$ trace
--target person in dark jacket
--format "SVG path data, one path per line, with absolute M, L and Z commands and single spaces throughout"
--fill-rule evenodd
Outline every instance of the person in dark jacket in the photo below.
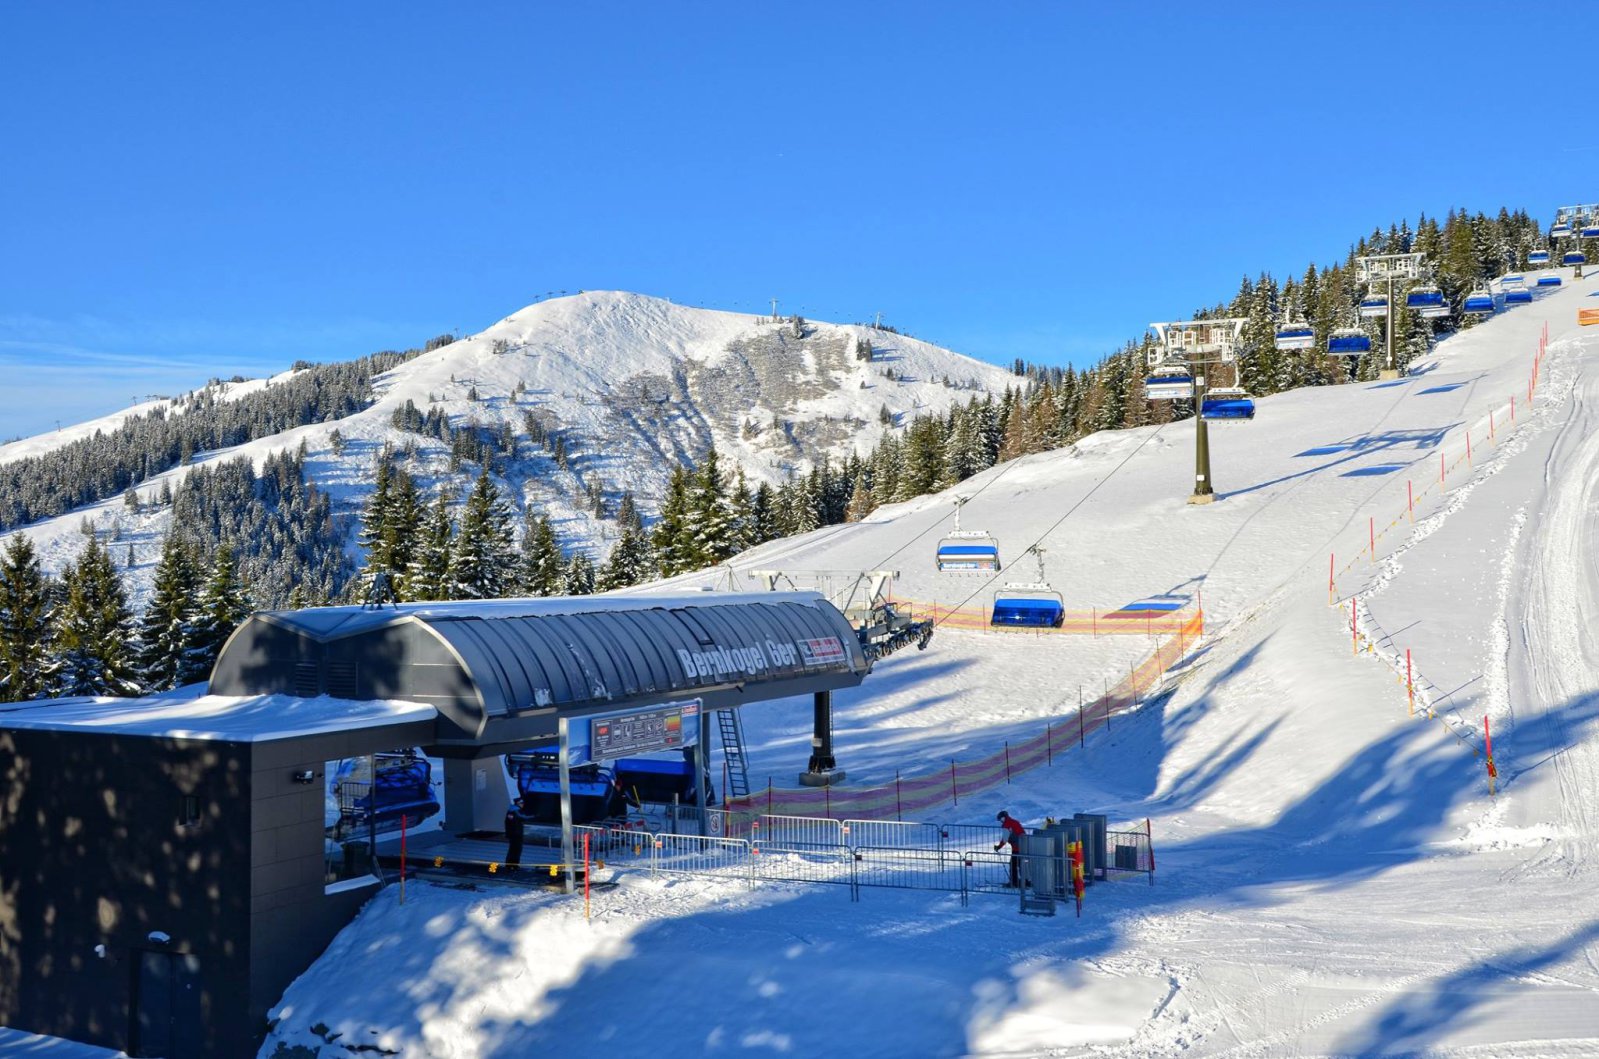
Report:
M 1000 842 L 993 847 L 996 852 L 1008 844 L 1012 850 L 1009 865 L 1009 880 L 1006 885 L 1013 888 L 1020 887 L 1020 864 L 1019 841 L 1025 833 L 1025 828 L 1019 821 L 1009 815 L 1007 811 L 1000 810 L 996 818 L 1004 830 L 1004 834 Z
M 525 805 L 522 796 L 518 796 L 509 807 L 505 817 L 505 830 L 508 843 L 508 848 L 504 864 L 507 869 L 518 869 L 520 865 L 524 842 Z

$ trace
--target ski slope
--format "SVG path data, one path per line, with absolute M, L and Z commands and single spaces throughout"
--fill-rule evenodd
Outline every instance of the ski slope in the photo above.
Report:
M 514 1056 L 561 1048 L 620 1056 L 726 1054 L 1221 1056 L 1327 1055 L 1576 1056 L 1599 1054 L 1599 896 L 1591 884 L 1598 819 L 1588 803 L 1599 782 L 1599 651 L 1594 644 L 1599 334 L 1576 331 L 1576 308 L 1599 284 L 1588 278 L 1443 343 L 1404 380 L 1299 391 L 1262 399 L 1256 422 L 1211 430 L 1217 504 L 1191 508 L 1192 423 L 1120 432 L 997 468 L 963 485 L 963 525 L 995 531 L 1013 576 L 1035 576 L 1021 551 L 1042 540 L 1048 576 L 1072 607 L 1114 607 L 1156 593 L 1203 596 L 1210 639 L 1144 708 L 1007 788 L 942 811 L 944 821 L 986 823 L 1001 806 L 1028 821 L 1081 809 L 1154 824 L 1159 881 L 1093 887 L 1082 918 L 1022 919 L 1007 900 L 871 891 L 852 904 L 846 890 L 624 877 L 584 921 L 581 902 L 505 889 L 471 893 L 413 885 L 403 907 L 387 889 L 284 996 L 263 1057 L 289 1044 L 345 1055 L 327 1036 L 423 1056 Z M 992 750 L 1045 717 L 1070 717 L 1077 686 L 1113 677 L 1140 641 L 940 631 L 928 651 L 887 658 L 858 691 L 838 696 L 837 752 L 852 782 L 939 768 L 947 758 Z M 869 521 L 774 543 L 738 561 L 748 569 L 901 569 L 900 595 L 943 602 L 982 601 L 998 582 L 932 572 L 931 553 L 952 509 L 948 494 L 878 511 Z M 809 702 L 789 701 L 746 709 L 754 776 L 790 777 L 805 764 Z M 1328 556 L 1342 569 L 1405 506 L 1409 482 L 1422 500 L 1338 581 L 1340 600 L 1357 594 L 1371 651 L 1352 652 L 1348 610 L 1328 605 Z M 1491 801 L 1476 751 L 1483 713 L 1492 717 L 1502 788 Z M 1411 648 L 1423 705 L 1414 717 L 1392 664 Z M 1548 321 L 1552 340 L 1532 409 L 1524 399 L 1540 330 Z M 1480 442 L 1487 416 L 1518 395 L 1517 426 Z M 1477 423 L 1472 461 L 1425 491 Z

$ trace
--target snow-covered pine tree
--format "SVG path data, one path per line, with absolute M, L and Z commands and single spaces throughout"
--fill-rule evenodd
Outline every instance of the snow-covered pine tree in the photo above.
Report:
M 200 679 L 209 674 L 224 643 L 251 612 L 252 608 L 247 588 L 239 577 L 235 553 L 231 544 L 224 542 L 215 552 L 195 616 L 193 646 L 187 659 L 188 677 L 183 682 Z
M 690 484 L 688 471 L 680 465 L 673 469 L 657 523 L 652 534 L 652 542 L 660 574 L 665 578 L 696 568 L 692 524 L 690 520 Z
M 57 612 L 54 635 L 60 665 L 52 692 L 62 696 L 99 695 L 124 696 L 138 694 L 139 684 L 131 649 L 133 625 L 124 587 L 104 548 L 91 536 L 79 558 L 67 568 L 64 578 L 64 600 Z
M 31 540 L 25 533 L 13 535 L 0 557 L 0 701 L 23 701 L 37 698 L 47 693 L 54 682 L 57 665 L 53 652 L 53 623 L 56 607 L 56 588 L 42 570 Z
M 597 575 L 597 586 L 600 591 L 608 591 L 641 583 L 654 577 L 654 560 L 648 535 L 644 529 L 631 493 L 626 493 L 622 499 L 618 512 L 618 522 L 621 528 L 621 533 L 608 559 Z
M 484 466 L 463 508 L 451 556 L 449 570 L 449 595 L 455 599 L 494 599 L 510 594 L 516 589 L 516 554 L 512 515 Z
M 689 498 L 689 559 L 694 569 L 721 564 L 736 551 L 732 515 L 728 501 L 726 480 L 721 470 L 718 453 L 713 444 L 693 476 Z
M 594 593 L 596 585 L 596 573 L 594 565 L 589 556 L 581 552 L 576 552 L 567 564 L 564 576 L 563 594 L 570 596 L 588 595 Z
M 450 598 L 450 559 L 453 551 L 454 525 L 450 510 L 451 493 L 442 485 L 424 520 L 412 560 L 406 571 L 401 589 L 402 597 L 407 600 L 434 601 Z
M 557 596 L 563 594 L 566 586 L 567 564 L 552 524 L 547 516 L 540 514 L 530 520 L 522 542 L 520 590 L 530 596 Z
M 164 691 L 191 682 L 194 668 L 190 663 L 191 651 L 197 646 L 196 623 L 199 589 L 199 577 L 192 549 L 179 533 L 169 531 L 164 541 L 161 555 L 154 573 L 151 597 L 139 621 L 137 667 L 144 689 L 151 692 Z

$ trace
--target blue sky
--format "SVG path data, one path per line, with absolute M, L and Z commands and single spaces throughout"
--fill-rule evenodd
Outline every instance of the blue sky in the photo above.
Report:
M 519 3 L 29 4 L 0 0 L 0 128 L 7 130 L 0 204 L 0 440 L 107 412 L 147 393 L 183 390 L 213 375 L 266 374 L 299 359 L 341 359 L 487 325 L 551 289 L 625 288 L 719 308 L 764 310 L 774 294 L 784 310 L 837 321 L 883 318 L 920 336 L 993 361 L 1089 362 L 1157 319 L 1176 317 L 1232 291 L 1245 272 L 1289 273 L 1342 255 L 1359 232 L 1422 212 L 1523 206 L 1546 220 L 1555 205 L 1599 196 L 1591 108 L 1561 75 L 1560 42 L 1592 18 L 1588 4 L 1367 4 Z

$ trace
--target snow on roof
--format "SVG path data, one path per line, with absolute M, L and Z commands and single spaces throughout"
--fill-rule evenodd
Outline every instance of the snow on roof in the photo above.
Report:
M 409 722 L 434 720 L 438 713 L 433 706 L 405 701 L 354 701 L 327 697 L 303 698 L 281 695 L 238 697 L 208 695 L 193 699 L 175 699 L 157 696 L 141 698 L 79 698 L 37 701 L 0 706 L 0 729 L 20 729 L 95 732 L 237 742 L 256 742 Z
M 826 600 L 817 592 L 726 593 L 706 592 L 679 593 L 666 595 L 608 595 L 415 603 L 368 607 L 354 606 L 311 608 L 294 611 L 264 612 L 272 622 L 297 628 L 317 638 L 341 637 L 414 617 L 425 622 L 470 619 L 501 619 L 696 607 L 792 603 L 816 608 Z

